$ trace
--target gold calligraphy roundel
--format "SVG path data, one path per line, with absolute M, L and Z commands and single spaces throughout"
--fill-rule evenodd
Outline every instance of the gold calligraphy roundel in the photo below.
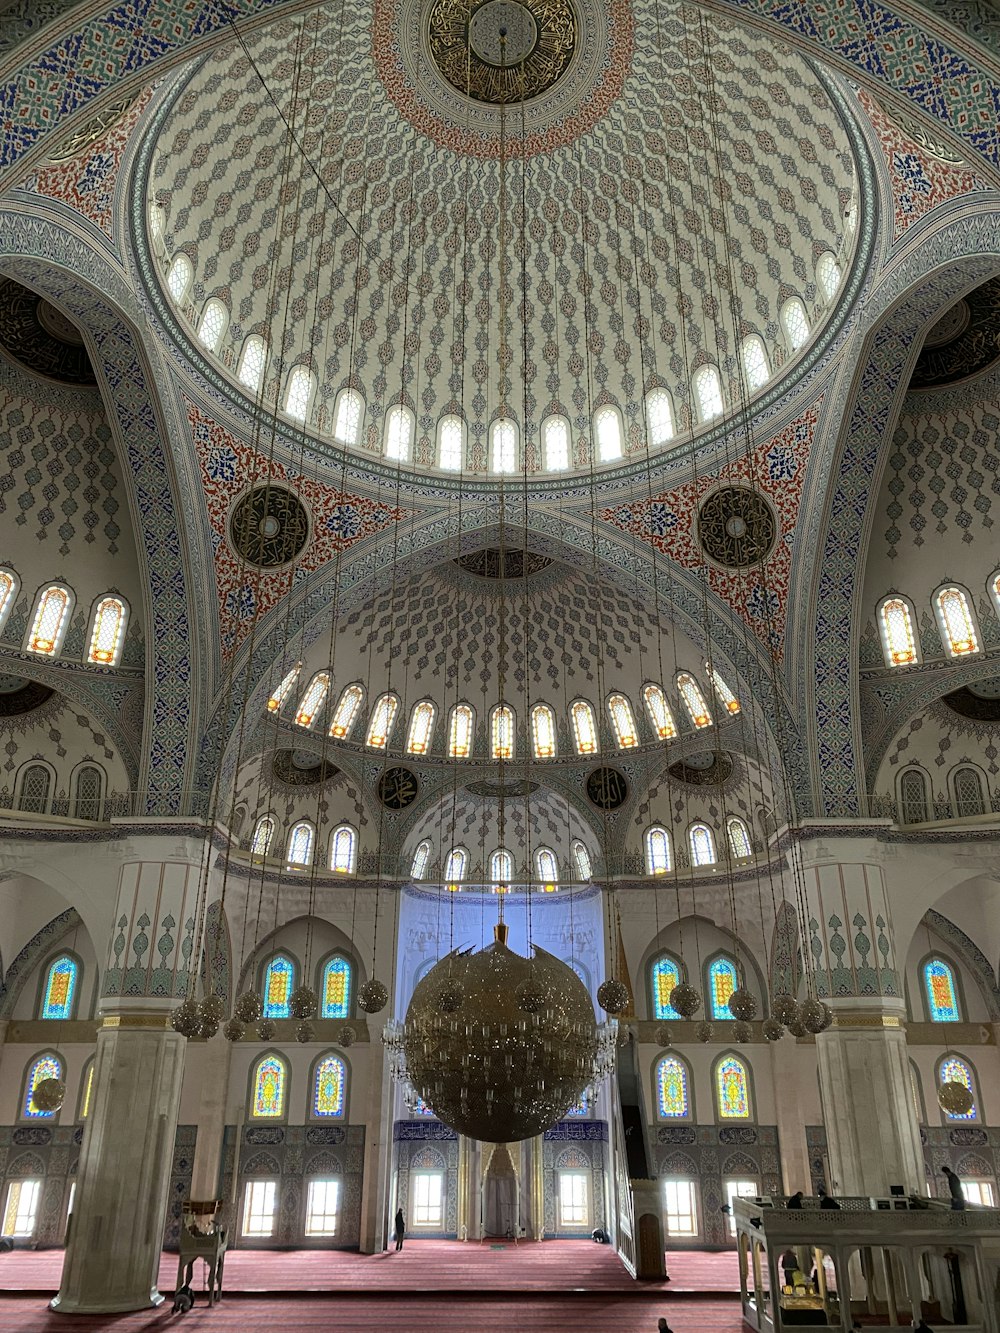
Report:
M 549 90 L 567 70 L 576 48 L 578 22 L 570 0 L 434 0 L 429 13 L 429 40 L 431 55 L 439 71 L 455 89 L 475 100 L 496 105 L 526 102 Z
M 378 783 L 378 795 L 384 806 L 391 810 L 401 810 L 407 808 L 416 798 L 419 788 L 418 779 L 412 771 L 402 766 L 390 768 L 383 774 Z

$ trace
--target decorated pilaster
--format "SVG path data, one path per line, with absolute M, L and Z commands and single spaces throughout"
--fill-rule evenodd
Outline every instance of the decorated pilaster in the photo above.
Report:
M 199 908 L 200 844 L 175 841 L 168 859 L 131 860 L 121 867 L 114 928 L 102 990 L 93 1093 L 80 1156 L 73 1219 L 59 1292 L 51 1304 L 54 1310 L 73 1313 L 113 1313 L 148 1308 L 162 1302 L 157 1283 L 187 1039 L 170 1029 L 170 1012 L 188 992 Z
M 905 1004 L 882 868 L 857 842 L 837 845 L 836 853 L 820 842 L 803 853 L 809 947 L 818 998 L 826 1002 L 834 1014 L 831 1026 L 816 1036 L 820 1089 L 831 1177 L 826 1186 L 836 1193 L 859 1195 L 887 1195 L 892 1185 L 919 1192 L 924 1188 L 923 1162 L 911 1086 L 904 1019 Z

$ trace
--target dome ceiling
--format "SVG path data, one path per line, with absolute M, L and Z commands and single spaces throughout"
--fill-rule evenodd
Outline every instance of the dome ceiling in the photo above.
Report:
M 469 4 L 417 6 L 408 0 L 379 0 L 374 26 L 368 8 L 322 4 L 298 21 L 282 20 L 210 55 L 181 85 L 160 116 L 148 182 L 164 302 L 168 264 L 181 251 L 192 261 L 190 286 L 176 297 L 193 342 L 207 300 L 218 298 L 228 315 L 214 355 L 235 386 L 245 338 L 258 333 L 268 342 L 265 395 L 283 403 L 291 367 L 304 364 L 317 376 L 307 424 L 320 438 L 335 439 L 337 393 L 350 384 L 361 392 L 365 405 L 356 448 L 380 456 L 388 410 L 402 400 L 416 415 L 409 463 L 438 466 L 438 421 L 453 412 L 466 422 L 465 471 L 489 472 L 488 425 L 504 410 L 522 431 L 528 470 L 542 468 L 538 426 L 551 413 L 570 422 L 570 468 L 590 467 L 592 414 L 605 402 L 620 410 L 624 457 L 646 450 L 642 395 L 658 384 L 673 394 L 674 440 L 691 424 L 691 376 L 704 361 L 720 363 L 728 402 L 738 401 L 737 341 L 751 332 L 762 337 L 772 378 L 795 360 L 780 318 L 784 301 L 800 298 L 814 337 L 832 307 L 817 291 L 816 260 L 829 252 L 846 268 L 843 213 L 856 185 L 850 139 L 824 83 L 805 59 L 757 33 L 663 0 L 489 3 L 475 12 L 509 24 L 509 41 L 539 57 L 528 101 L 505 107 L 506 196 L 511 238 L 501 258 L 499 128 L 496 34 L 484 28 L 473 35 L 481 79 L 469 97 L 458 90 L 448 48 Z M 501 310 L 509 356 L 505 379 L 499 375 Z M 284 117 L 295 131 L 291 152 Z

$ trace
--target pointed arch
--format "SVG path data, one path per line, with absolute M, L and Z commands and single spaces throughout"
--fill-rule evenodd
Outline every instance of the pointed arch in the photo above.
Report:
M 692 866 L 699 867 L 716 864 L 717 857 L 713 833 L 709 826 L 702 822 L 696 822 L 689 828 L 688 839 Z
M 911 765 L 900 773 L 898 779 L 898 793 L 899 815 L 901 822 L 905 824 L 921 823 L 931 818 L 929 793 L 930 789 L 927 774 L 917 765 Z
M 330 674 L 326 671 L 319 671 L 314 674 L 299 703 L 294 720 L 296 724 L 304 728 L 310 728 L 325 705 L 330 685 Z
M 333 435 L 338 442 L 348 446 L 356 446 L 360 444 L 365 405 L 365 400 L 359 391 L 353 388 L 345 388 L 340 391 L 335 402 Z
M 592 863 L 590 855 L 584 843 L 580 839 L 573 840 L 571 851 L 577 875 L 583 882 L 589 882 L 592 876 Z
M 938 1089 L 946 1082 L 956 1082 L 968 1088 L 973 1098 L 973 1104 L 968 1112 L 962 1113 L 950 1114 L 941 1109 L 943 1123 L 957 1122 L 972 1123 L 981 1120 L 981 1103 L 976 1072 L 971 1062 L 955 1052 L 947 1052 L 937 1063 L 935 1073 L 935 1085 Z
M 55 1051 L 48 1050 L 36 1054 L 29 1063 L 25 1072 L 20 1103 L 20 1120 L 30 1123 L 42 1120 L 54 1122 L 61 1112 L 44 1110 L 37 1106 L 34 1100 L 34 1092 L 40 1083 L 47 1079 L 65 1080 L 65 1067 L 61 1058 Z
M 691 1072 L 688 1063 L 679 1055 L 672 1051 L 656 1061 L 654 1081 L 657 1119 L 687 1122 L 693 1121 L 694 1115 Z
M 898 594 L 892 594 L 881 601 L 878 610 L 878 620 L 886 665 L 892 667 L 906 666 L 919 662 L 919 649 L 914 626 L 915 620 L 912 607 L 908 600 Z
M 728 998 L 739 985 L 737 966 L 732 957 L 721 952 L 706 964 L 706 991 L 712 1018 L 716 1020 L 730 1020 L 733 1016 L 728 1007 Z
M 53 783 L 54 773 L 48 764 L 39 761 L 26 764 L 22 769 L 16 784 L 18 792 L 17 809 L 22 812 L 40 814 L 48 813 Z
M 645 397 L 645 412 L 649 446 L 655 448 L 662 446 L 674 437 L 675 427 L 673 405 L 670 393 L 666 388 L 658 386 L 649 390 Z
M 599 752 L 599 737 L 596 718 L 592 705 L 587 700 L 577 699 L 571 704 L 570 711 L 571 724 L 577 753 L 581 755 L 595 754 Z
M 307 366 L 299 364 L 292 367 L 287 381 L 284 402 L 284 410 L 287 416 L 299 423 L 307 423 L 316 387 L 316 377 Z
M 534 756 L 537 760 L 555 758 L 557 753 L 557 736 L 555 712 L 549 704 L 537 703 L 531 709 L 531 727 Z
M 411 878 L 416 881 L 423 880 L 426 874 L 431 856 L 432 846 L 429 839 L 424 839 L 419 843 L 414 852 L 410 870 Z
M 644 837 L 646 873 L 653 876 L 667 874 L 672 868 L 672 853 L 670 837 L 666 828 L 661 825 L 652 825 L 647 829 Z
M 752 857 L 753 851 L 748 825 L 740 816 L 730 816 L 726 824 L 728 845 L 732 858 L 738 860 Z
M 199 323 L 197 336 L 199 341 L 205 349 L 213 353 L 217 353 L 224 335 L 229 325 L 230 315 L 228 309 L 220 299 L 213 297 L 205 303 Z
M 616 461 L 623 457 L 623 434 L 621 418 L 617 408 L 609 404 L 599 408 L 594 416 L 594 433 L 596 444 L 597 462 L 604 463 Z
M 323 1122 L 334 1119 L 346 1119 L 347 1109 L 347 1066 L 343 1057 L 337 1053 L 325 1052 L 316 1057 L 311 1066 L 309 1088 L 309 1104 L 310 1118 Z
M 290 996 L 297 983 L 298 966 L 292 956 L 283 950 L 275 953 L 267 960 L 262 968 L 261 993 L 264 1005 L 264 1016 L 274 1019 L 291 1017 Z
M 412 411 L 404 405 L 398 403 L 391 407 L 386 416 L 384 434 L 384 454 L 387 459 L 397 462 L 410 462 L 412 453 L 415 422 Z
M 749 1068 L 736 1053 L 729 1052 L 721 1055 L 713 1064 L 712 1075 L 717 1117 L 721 1120 L 753 1120 L 754 1114 Z
M 656 736 L 663 740 L 675 738 L 677 734 L 677 728 L 664 691 L 660 685 L 654 682 L 647 682 L 643 687 L 643 700 Z
M 639 741 L 637 726 L 631 704 L 625 695 L 617 692 L 609 696 L 607 702 L 608 712 L 619 748 L 626 749 L 637 747 Z
M 492 710 L 490 727 L 491 743 L 491 755 L 493 759 L 513 760 L 515 752 L 515 737 L 516 727 L 514 709 L 508 704 L 499 704 Z
M 237 376 L 239 383 L 256 395 L 260 392 L 265 373 L 268 351 L 264 338 L 258 334 L 250 334 L 244 342 L 238 365 Z
M 960 1001 L 956 969 L 952 963 L 939 953 L 932 953 L 921 962 L 919 970 L 922 986 L 924 1007 L 929 1022 L 961 1022 L 963 1010 Z
M 73 802 L 73 818 L 95 822 L 100 822 L 103 805 L 103 796 L 106 784 L 106 775 L 98 765 L 91 763 L 83 763 L 77 767 L 72 778 Z
M 49 584 L 40 591 L 36 600 L 34 613 L 25 647 L 27 651 L 46 656 L 54 656 L 61 650 L 74 601 L 73 595 L 69 588 L 60 584 Z
M 269 853 L 274 836 L 276 826 L 274 818 L 269 813 L 259 817 L 256 822 L 250 844 L 251 855 L 262 857 L 266 857 Z
M 274 1121 L 287 1119 L 288 1083 L 288 1066 L 283 1056 L 278 1051 L 268 1051 L 261 1055 L 251 1067 L 250 1088 L 248 1111 L 250 1119 Z
M 935 592 L 932 600 L 946 654 L 953 658 L 975 653 L 980 650 L 980 640 L 970 597 L 965 589 L 956 585 L 945 585 Z
M 712 718 L 710 709 L 700 686 L 694 676 L 689 672 L 679 672 L 676 678 L 677 688 L 691 723 L 697 730 L 712 726 Z
M 330 845 L 330 868 L 334 873 L 351 875 L 355 871 L 357 855 L 357 833 L 350 824 L 344 823 L 337 827 L 331 836 Z
M 680 1020 L 680 1016 L 672 1007 L 670 1000 L 673 990 L 682 982 L 683 972 L 680 960 L 668 952 L 663 952 L 652 961 L 649 972 L 651 989 L 651 1014 L 654 1019 L 660 1021 Z
M 332 718 L 329 730 L 330 736 L 340 739 L 348 739 L 360 711 L 364 698 L 364 687 L 356 682 L 346 686 L 342 691 Z
M 319 992 L 320 998 L 320 1017 L 326 1019 L 346 1019 L 351 1016 L 353 1000 L 353 988 L 354 968 L 349 959 L 338 950 L 321 963 Z
M 509 851 L 499 847 L 491 853 L 489 865 L 490 869 L 490 881 L 494 884 L 502 884 L 509 885 L 513 878 L 514 872 L 513 857 Z
M 456 472 L 463 470 L 465 455 L 465 423 L 459 415 L 449 414 L 442 417 L 438 424 L 438 465 L 441 470 Z
M 70 1020 L 75 1018 L 80 987 L 82 968 L 79 958 L 73 953 L 63 951 L 56 955 L 45 968 L 38 1008 L 38 1019 L 43 1020 Z
M 417 702 L 412 709 L 406 748 L 408 754 L 424 755 L 429 752 L 432 740 L 437 708 L 431 700 L 425 699 Z
M 298 678 L 303 663 L 299 661 L 291 667 L 268 698 L 266 706 L 268 711 L 274 713 L 280 712 L 282 706 L 290 694 Z
M 450 716 L 448 738 L 448 753 L 450 758 L 468 758 L 472 752 L 475 730 L 475 711 L 471 705 L 463 702 L 453 706 Z
M 546 471 L 554 472 L 568 470 L 571 460 L 571 429 L 568 421 L 563 415 L 551 415 L 542 422 L 541 433 L 543 452 L 543 466 Z
M 91 617 L 91 631 L 88 652 L 88 661 L 93 664 L 107 666 L 117 666 L 120 660 L 128 618 L 128 608 L 123 598 L 113 594 L 107 594 L 96 600 Z
M 315 829 L 311 821 L 304 819 L 295 823 L 289 832 L 286 854 L 286 861 L 289 866 L 305 867 L 311 864 L 313 855 L 315 836 Z
M 538 880 L 545 888 L 556 888 L 558 883 L 558 862 L 554 851 L 547 847 L 539 847 L 535 853 L 535 867 Z
M 379 697 L 371 711 L 365 743 L 369 748 L 386 750 L 391 736 L 399 707 L 399 697 L 393 692 L 386 692 Z

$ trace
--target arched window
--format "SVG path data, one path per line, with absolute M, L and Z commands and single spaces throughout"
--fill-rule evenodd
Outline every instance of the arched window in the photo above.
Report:
M 330 726 L 329 733 L 332 737 L 341 738 L 348 738 L 358 715 L 364 698 L 364 690 L 360 684 L 351 684 L 344 688 L 337 704 Z
M 198 330 L 198 339 L 205 348 L 212 352 L 217 352 L 221 341 L 229 322 L 229 313 L 225 305 L 216 298 L 211 298 L 204 306 Z
M 648 875 L 660 875 L 668 873 L 672 869 L 671 849 L 669 835 L 666 829 L 662 826 L 654 825 L 647 830 L 645 836 L 646 869 Z
M 308 820 L 301 820 L 294 825 L 290 831 L 287 846 L 287 861 L 289 865 L 307 866 L 311 863 L 314 837 L 314 828 Z
M 292 368 L 287 383 L 284 408 L 288 416 L 295 420 L 303 423 L 307 420 L 315 386 L 315 378 L 309 367 L 297 365 Z
M 988 584 L 990 594 L 995 604 L 998 614 L 1000 614 L 1000 570 L 991 575 Z M 2 623 L 5 613 L 2 598 L 2 582 L 0 582 L 0 623 Z M 2 573 L 0 573 L 0 579 L 2 579 Z
M 599 462 L 610 462 L 621 458 L 623 450 L 621 421 L 617 410 L 611 406 L 603 406 L 596 413 L 594 419 L 594 430 L 597 446 L 597 458 Z
M 648 438 L 650 447 L 658 447 L 668 442 L 675 434 L 674 416 L 671 397 L 667 389 L 662 387 L 655 387 L 646 394 L 645 405 Z
M 491 718 L 491 758 L 509 760 L 514 758 L 515 722 L 513 709 L 507 705 L 499 705 L 493 711 Z
M 724 406 L 720 373 L 716 365 L 708 364 L 701 367 L 693 376 L 693 388 L 699 419 L 706 422 L 721 414 Z
M 458 847 L 449 851 L 446 861 L 444 879 L 447 884 L 458 883 L 464 879 L 468 861 L 468 853 L 464 848 Z
M 619 748 L 623 749 L 632 748 L 638 745 L 638 735 L 635 718 L 629 700 L 622 694 L 616 693 L 609 696 L 607 703 L 608 711 Z
M 120 657 L 127 619 L 127 610 L 123 601 L 117 597 L 109 595 L 98 600 L 93 613 L 92 628 L 88 657 L 91 663 L 103 665 L 117 665 Z
M 270 1052 L 261 1057 L 253 1067 L 252 1084 L 251 1119 L 280 1119 L 284 1117 L 287 1092 L 287 1065 L 280 1055 Z
M 712 725 L 712 719 L 707 702 L 697 682 L 690 673 L 680 673 L 677 677 L 677 687 L 691 722 L 697 728 L 704 728 Z
M 80 1099 L 78 1120 L 85 1121 L 88 1116 L 92 1099 L 94 1082 L 95 1060 L 91 1059 L 87 1064 L 82 1082 L 82 1093 Z
M 955 802 L 955 815 L 959 818 L 985 815 L 986 809 L 982 782 L 979 772 L 972 766 L 962 766 L 953 771 L 952 780 Z
M 314 1117 L 326 1119 L 339 1118 L 344 1115 L 346 1094 L 346 1069 L 344 1061 L 338 1056 L 330 1054 L 320 1058 L 315 1062 L 312 1083 L 312 1099 L 311 1112 Z
M 297 662 L 287 673 L 267 700 L 267 711 L 274 713 L 279 712 L 292 690 L 298 678 L 303 663 Z
M 681 1017 L 672 1007 L 670 1000 L 673 991 L 681 982 L 681 971 L 678 962 L 669 955 L 664 954 L 653 962 L 651 973 L 653 1004 L 653 1015 L 656 1020 L 677 1020 Z
M 583 700 L 577 700 L 571 706 L 570 713 L 572 727 L 577 753 L 581 755 L 596 754 L 599 748 L 597 726 L 594 711 L 590 704 Z
M 411 878 L 418 881 L 423 879 L 427 870 L 431 853 L 431 842 L 425 839 L 419 843 L 415 850 L 411 866 Z
M 39 1016 L 43 1020 L 71 1019 L 74 1015 L 74 1007 L 79 975 L 79 964 L 71 955 L 63 954 L 53 960 L 46 971 Z
M 691 1115 L 688 1068 L 677 1055 L 667 1055 L 658 1061 L 656 1069 L 657 1111 L 659 1119 L 688 1119 Z
M 336 403 L 333 434 L 336 441 L 349 446 L 356 446 L 360 441 L 365 402 L 360 392 L 352 388 L 341 390 Z
M 518 448 L 517 429 L 514 422 L 508 418 L 501 418 L 494 422 L 490 431 L 490 455 L 492 471 L 498 473 L 512 473 L 518 470 Z
M 706 671 L 720 703 L 727 713 L 735 716 L 741 711 L 739 701 L 720 674 L 710 662 L 706 662 Z
M 350 962 L 342 955 L 336 954 L 327 960 L 322 970 L 320 1009 L 320 1017 L 332 1019 L 345 1019 L 350 1018 L 352 981 L 352 970 Z
M 330 849 L 330 868 L 334 873 L 350 874 L 354 873 L 357 841 L 355 830 L 348 824 L 344 824 L 336 828 L 331 838 Z
M 809 338 L 809 323 L 803 303 L 797 298 L 791 298 L 782 306 L 780 319 L 790 348 L 793 353 L 801 349 Z
M 658 738 L 666 740 L 677 736 L 676 726 L 663 689 L 656 683 L 647 683 L 643 688 L 642 694 L 649 718 Z
M 154 202 L 149 205 L 149 218 L 150 232 L 154 241 L 162 241 L 165 232 L 166 220 L 164 208 L 159 204 Z
M 50 770 L 44 764 L 32 764 L 25 767 L 22 773 L 17 810 L 28 813 L 43 814 L 48 810 L 51 776 Z
M 36 1058 L 29 1067 L 26 1077 L 22 1102 L 22 1117 L 29 1120 L 52 1119 L 57 1115 L 56 1111 L 44 1110 L 36 1105 L 34 1098 L 35 1090 L 42 1081 L 49 1079 L 63 1080 L 64 1076 L 63 1063 L 54 1053 L 44 1053 Z
M 392 693 L 384 693 L 376 702 L 370 715 L 366 741 L 368 747 L 378 749 L 386 749 L 394 724 L 399 705 L 398 697 Z
M 757 335 L 750 335 L 743 339 L 741 349 L 742 363 L 747 386 L 749 392 L 755 392 L 764 386 L 769 379 L 770 371 L 766 350 L 762 339 Z
M 0 628 L 4 624 L 13 605 L 19 585 L 16 575 L 8 569 L 0 569 Z
M 297 725 L 307 728 L 311 727 L 317 715 L 322 709 L 326 701 L 330 683 L 330 677 L 328 672 L 322 671 L 314 675 L 301 700 L 294 719 Z
M 289 1000 L 296 982 L 296 967 L 291 958 L 283 953 L 277 953 L 269 961 L 264 971 L 263 982 L 264 1016 L 268 1018 L 286 1018 L 290 1016 Z
M 558 881 L 558 867 L 556 855 L 551 848 L 541 847 L 535 852 L 535 864 L 538 881 L 545 886 L 554 886 Z
M 268 814 L 259 818 L 255 826 L 250 848 L 252 855 L 264 857 L 268 855 L 275 830 L 275 822 Z
M 903 823 L 908 824 L 925 822 L 928 818 L 928 790 L 926 776 L 922 770 L 916 767 L 910 767 L 902 773 L 899 780 L 901 819 Z
M 102 807 L 103 772 L 94 764 L 84 764 L 79 767 L 76 773 L 74 783 L 74 799 L 73 812 L 75 818 L 95 822 L 100 820 Z
M 590 856 L 585 845 L 579 840 L 575 840 L 572 845 L 572 853 L 577 875 L 584 882 L 589 881 L 592 875 L 592 865 Z
M 238 382 L 256 395 L 261 389 L 265 370 L 267 355 L 267 346 L 263 338 L 257 334 L 251 334 L 245 340 L 238 365 L 237 376 Z
M 475 728 L 475 716 L 473 708 L 467 704 L 458 704 L 452 707 L 449 724 L 448 753 L 452 758 L 467 758 L 471 754 Z
M 551 416 L 543 423 L 541 433 L 542 438 L 545 471 L 565 471 L 570 465 L 570 426 L 563 416 Z
M 435 705 L 430 701 L 424 700 L 417 703 L 412 710 L 406 749 L 408 753 L 420 755 L 428 753 L 433 733 L 436 711 Z
M 949 1121 L 974 1121 L 979 1119 L 979 1112 L 976 1097 L 975 1079 L 971 1065 L 957 1055 L 949 1054 L 940 1061 L 938 1067 L 938 1087 L 947 1082 L 955 1082 L 967 1087 L 973 1098 L 973 1104 L 966 1113 L 945 1113 L 945 1119 Z
M 387 459 L 404 463 L 410 459 L 412 447 L 414 421 L 412 412 L 405 406 L 398 404 L 391 408 L 386 418 L 384 441 L 384 452 Z
M 463 468 L 465 435 L 464 424 L 461 418 L 456 415 L 446 415 L 440 419 L 438 427 L 438 461 L 440 469 L 450 471 L 459 471 Z
M 967 595 L 962 589 L 953 586 L 940 589 L 933 599 L 945 646 L 950 656 L 955 657 L 979 651 L 978 635 Z
M 824 251 L 819 256 L 816 263 L 816 275 L 817 285 L 823 299 L 827 302 L 831 301 L 837 293 L 842 280 L 842 271 L 840 265 L 832 252 Z
M 60 650 L 68 623 L 73 598 L 67 588 L 57 585 L 51 585 L 42 591 L 37 601 L 35 613 L 26 646 L 28 651 L 46 655 L 53 655 Z
M 733 859 L 744 859 L 752 856 L 752 849 L 748 827 L 742 818 L 734 816 L 727 820 L 727 833 L 730 851 Z
M 738 986 L 737 969 L 732 959 L 724 955 L 719 955 L 708 965 L 707 972 L 711 1017 L 716 1020 L 727 1020 L 733 1018 L 728 1006 L 729 997 Z
M 962 1022 L 953 968 L 942 958 L 936 956 L 927 960 L 922 967 L 923 978 L 928 1014 L 931 1022 Z
M 169 293 L 175 303 L 181 304 L 187 294 L 193 279 L 193 267 L 190 259 L 185 253 L 179 252 L 174 256 L 167 273 L 166 285 Z
M 513 858 L 510 852 L 504 849 L 497 849 L 490 855 L 490 881 L 495 884 L 510 884 L 514 874 Z
M 715 864 L 717 860 L 713 834 L 710 828 L 703 824 L 699 823 L 691 826 L 689 833 L 689 844 L 692 863 L 696 867 Z M 746 834 L 746 825 L 742 829 Z
M 751 1115 L 748 1074 L 745 1064 L 734 1055 L 726 1055 L 717 1062 L 715 1068 L 715 1084 L 717 1104 L 717 1112 L 720 1119 L 749 1119 Z
M 908 665 L 917 661 L 917 647 L 910 609 L 905 600 L 898 596 L 892 596 L 885 599 L 879 607 L 879 621 L 886 664 L 890 666 Z
M 556 757 L 557 749 L 556 720 L 554 711 L 548 704 L 536 704 L 531 711 L 531 726 L 534 755 L 535 759 L 547 759 Z

